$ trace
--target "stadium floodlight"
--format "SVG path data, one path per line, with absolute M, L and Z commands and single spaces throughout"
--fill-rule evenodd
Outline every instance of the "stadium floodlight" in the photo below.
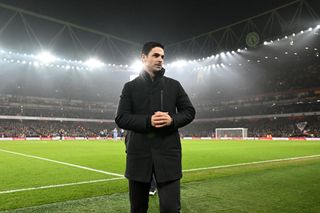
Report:
M 36 56 L 36 60 L 37 58 L 40 62 L 45 63 L 50 63 L 55 61 L 56 59 L 57 61 L 57 58 L 49 52 L 48 51 L 44 51 L 40 53 Z
M 99 60 L 95 58 L 91 58 L 87 60 L 87 62 L 86 60 L 84 64 L 90 68 L 92 69 L 99 68 L 103 67 L 105 64 Z
M 174 67 L 176 67 L 180 68 L 188 64 L 187 63 L 185 60 L 179 60 L 172 63 L 173 68 Z
M 38 67 L 39 65 L 40 64 L 36 61 L 34 61 L 33 64 L 35 67 Z
M 139 72 L 143 69 L 143 65 L 142 61 L 137 59 L 138 60 L 136 60 L 131 64 L 130 68 L 134 70 L 135 72 Z

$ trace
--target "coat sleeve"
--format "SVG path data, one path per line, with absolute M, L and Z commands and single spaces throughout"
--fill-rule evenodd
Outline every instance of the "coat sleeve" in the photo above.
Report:
M 119 103 L 117 113 L 115 120 L 116 123 L 120 128 L 139 132 L 147 132 L 151 127 L 151 115 L 145 114 L 133 114 L 132 111 L 132 104 L 130 92 L 130 87 L 129 83 L 126 83 L 123 89 L 121 94 Z
M 178 83 L 178 89 L 176 106 L 178 111 L 177 114 L 173 114 L 172 116 L 173 120 L 173 127 L 176 128 L 180 128 L 190 123 L 194 119 L 195 115 L 195 109 L 192 104 L 188 96 L 184 90 L 180 83 Z

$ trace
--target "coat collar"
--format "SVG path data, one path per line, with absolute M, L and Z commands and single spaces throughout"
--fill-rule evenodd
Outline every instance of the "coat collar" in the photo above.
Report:
M 159 80 L 164 76 L 165 70 L 163 67 L 160 71 L 156 72 L 156 74 L 154 78 L 154 82 Z M 141 77 L 146 80 L 150 82 L 153 82 L 149 73 L 144 70 L 140 73 L 140 75 Z

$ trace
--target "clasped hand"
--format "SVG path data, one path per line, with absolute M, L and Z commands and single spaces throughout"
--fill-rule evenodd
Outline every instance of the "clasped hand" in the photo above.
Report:
M 172 119 L 168 113 L 169 112 L 164 112 L 158 111 L 154 113 L 151 118 L 151 125 L 156 128 L 162 128 L 160 127 L 170 126 L 172 123 Z

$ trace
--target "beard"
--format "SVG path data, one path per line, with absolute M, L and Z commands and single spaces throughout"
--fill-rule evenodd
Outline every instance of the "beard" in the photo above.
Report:
M 154 71 L 160 71 L 162 69 L 162 65 L 154 65 L 153 68 Z

